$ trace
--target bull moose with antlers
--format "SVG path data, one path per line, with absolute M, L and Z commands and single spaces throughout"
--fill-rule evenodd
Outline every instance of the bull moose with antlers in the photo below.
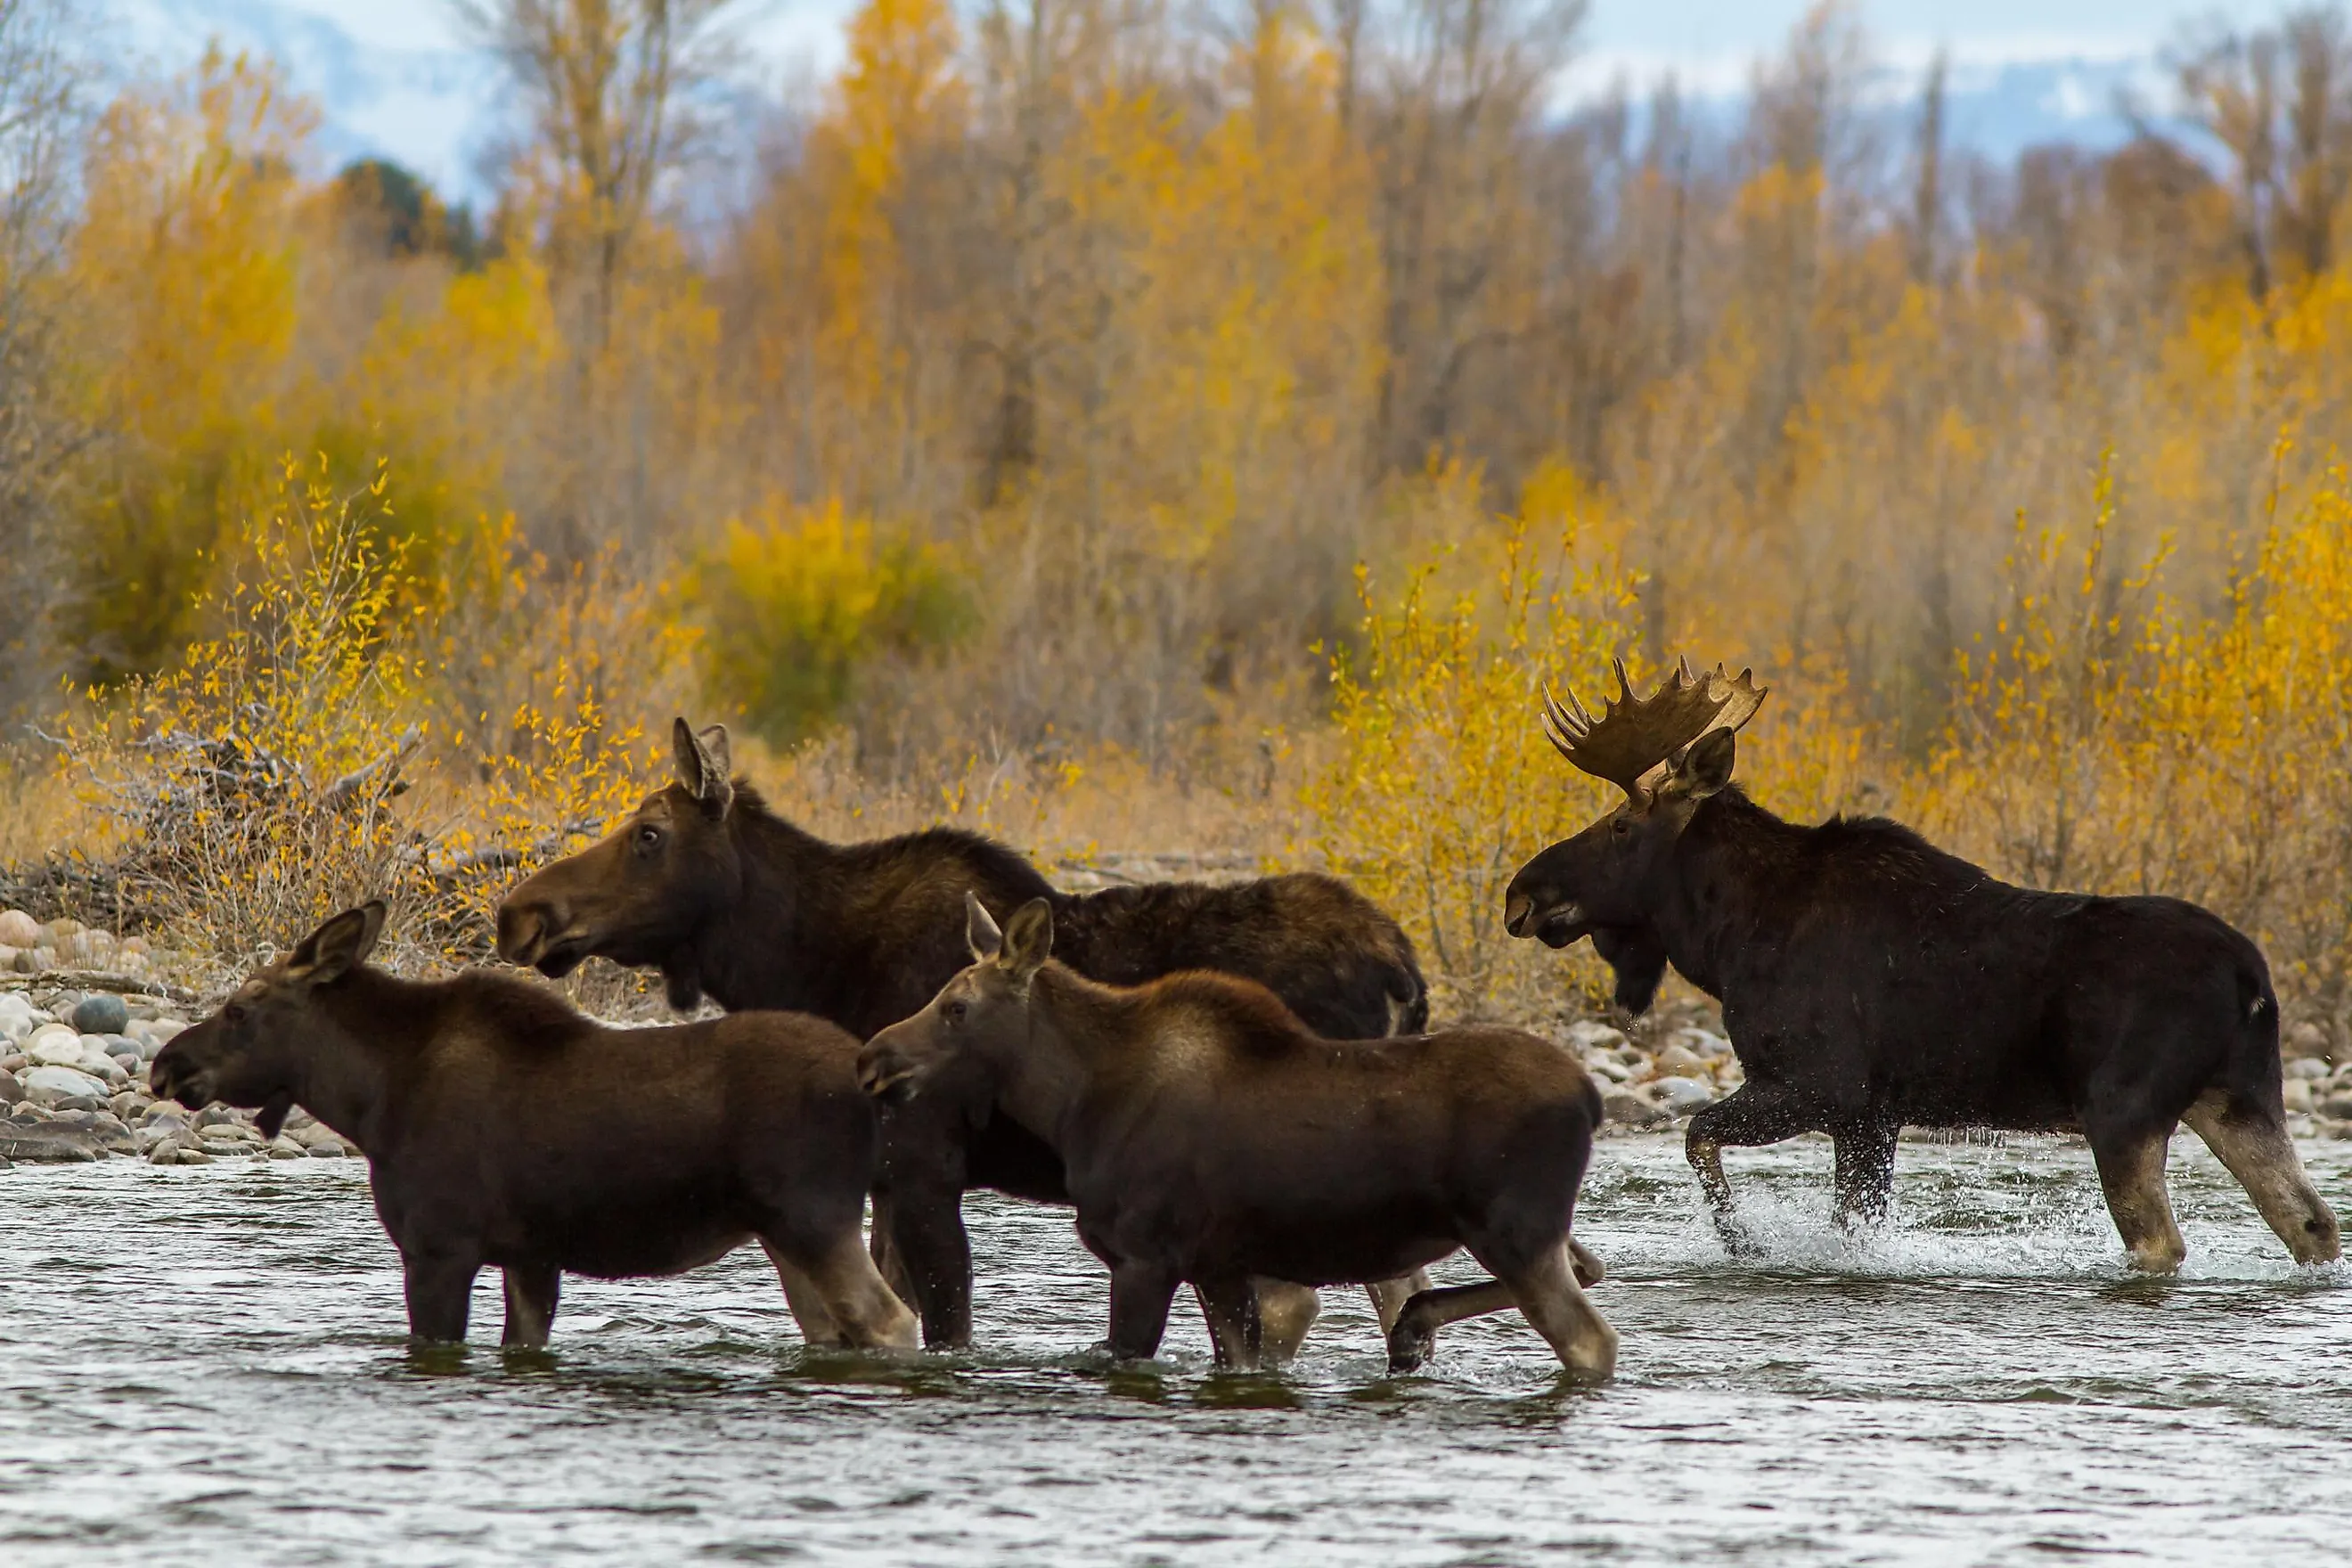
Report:
M 2081 1131 L 2091 1146 L 2111 1215 L 2136 1267 L 2168 1273 L 2184 1256 L 2163 1175 L 2169 1136 L 2185 1121 L 2225 1164 L 2298 1261 L 2318 1264 L 2339 1257 L 2339 1224 L 2306 1178 L 2284 1126 L 2276 997 L 2256 944 L 2210 911 L 2173 898 L 2072 895 L 2011 887 L 1889 820 L 1834 818 L 1810 828 L 1780 820 L 1732 784 L 1737 732 L 1764 700 L 1750 673 L 1694 675 L 1684 663 L 1646 699 L 1637 699 L 1619 663 L 1619 694 L 1596 720 L 1576 699 L 1546 700 L 1547 735 L 1574 767 L 1622 788 L 1622 804 L 1522 867 L 1507 889 L 1506 928 L 1560 949 L 1589 934 L 1616 969 L 1621 1000 L 1645 1008 L 1668 963 L 1722 1004 L 1725 1025 L 1747 1078 L 1742 1088 L 1692 1117 L 1685 1148 L 1728 1246 L 1748 1251 L 1719 1152 L 1824 1131 L 1833 1139 L 1839 1215 L 1881 1214 L 1889 1203 L 1895 1138 L 1904 1126 Z

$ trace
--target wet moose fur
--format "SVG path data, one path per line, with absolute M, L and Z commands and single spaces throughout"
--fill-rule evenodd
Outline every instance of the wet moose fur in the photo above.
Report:
M 1048 959 L 1055 938 L 1051 908 L 1042 898 L 1017 910 L 1003 933 L 976 899 L 967 906 L 972 963 L 917 1016 L 877 1034 L 861 1056 L 860 1077 L 876 1094 L 920 1101 L 939 1074 L 973 1072 L 1001 1112 L 1049 1142 L 1063 1163 L 1082 1241 L 1112 1271 L 1109 1347 L 1123 1358 L 1155 1354 L 1179 1283 L 1193 1283 L 1213 1312 L 1244 1297 L 1252 1275 L 1323 1285 L 1391 1279 L 1465 1247 L 1495 1279 L 1414 1295 L 1389 1335 L 1392 1369 L 1418 1365 L 1437 1324 L 1516 1304 L 1576 1375 L 1608 1377 L 1617 1339 L 1580 1290 L 1570 1239 L 1575 1204 L 1601 1110 L 1597 1089 L 1571 1056 L 1541 1038 L 1502 1027 L 1459 1027 L 1410 1041 L 1333 1042 L 1312 1034 L 1264 987 L 1227 975 L 1187 973 L 1131 988 L 1098 984 Z
M 2184 1254 L 2163 1181 L 2168 1141 L 2185 1120 L 2231 1170 L 2298 1261 L 2326 1261 L 2339 1255 L 2338 1222 L 2307 1181 L 2284 1125 L 2275 995 L 2257 946 L 2212 913 L 2172 898 L 2067 895 L 2011 887 L 1890 821 L 1834 819 L 1811 828 L 1782 822 L 1730 783 L 1737 748 L 1731 728 L 1706 729 L 1703 709 L 1638 785 L 1631 773 L 1648 751 L 1623 758 L 1627 801 L 1582 832 L 1545 850 L 1518 871 L 1507 890 L 1507 929 L 1560 948 L 1589 933 L 1617 969 L 1621 997 L 1646 1005 L 1667 963 L 1718 1000 L 1746 1083 L 1691 1119 L 1686 1147 L 1728 1243 L 1745 1248 L 1718 1151 L 1824 1131 L 1833 1139 L 1840 1213 L 1876 1214 L 1887 1206 L 1897 1134 L 1904 1126 L 2080 1131 L 2090 1144 L 2113 1217 L 2136 1265 L 2167 1272 Z M 1628 695 L 1605 721 L 1573 723 L 1564 750 L 1574 761 L 1586 737 L 1645 708 Z M 1661 688 L 1654 704 L 1696 689 Z M 1746 687 L 1741 719 L 1762 695 Z
M 499 950 L 507 958 L 560 976 L 591 955 L 663 971 L 673 1004 L 688 1007 L 706 995 L 726 1008 L 788 1008 L 823 1016 L 862 1039 L 920 1010 L 965 963 L 963 897 L 971 889 L 995 912 L 1043 898 L 1054 910 L 1063 961 L 1097 980 L 1128 984 L 1183 970 L 1217 970 L 1262 982 L 1317 1033 L 1340 1039 L 1418 1032 L 1426 1020 L 1426 996 L 1411 943 L 1393 921 L 1339 880 L 1314 874 L 1283 875 L 1231 886 L 1172 883 L 1065 895 L 1012 849 L 973 834 L 941 828 L 851 846 L 828 843 L 782 819 L 730 773 L 725 730 L 695 732 L 680 719 L 674 729 L 678 780 L 653 795 L 613 836 L 521 882 L 498 910 Z M 970 1342 L 971 1262 L 960 1201 L 965 1189 L 986 1186 L 1034 1201 L 1068 1202 L 1060 1160 L 1040 1138 L 996 1115 L 978 1079 L 950 1073 L 920 1100 L 887 1119 L 877 1246 L 893 1258 L 935 1348 Z
M 150 1072 L 155 1090 L 194 1107 L 214 1100 L 260 1109 L 266 1134 L 298 1103 L 365 1154 L 379 1216 L 402 1258 L 411 1331 L 424 1340 L 463 1340 L 474 1276 L 486 1265 L 504 1270 L 507 1343 L 534 1346 L 546 1342 L 563 1271 L 608 1278 L 673 1274 L 710 1261 L 756 1237 L 767 1250 L 811 1342 L 912 1346 L 915 1321 L 884 1284 L 863 1247 L 860 1225 L 877 1154 L 877 1117 L 854 1077 L 857 1041 L 819 1018 L 770 1012 L 657 1029 L 608 1029 L 531 984 L 480 971 L 435 984 L 407 982 L 365 965 L 382 927 L 383 905 L 371 904 L 331 919 L 280 962 L 257 972 L 222 1007 L 159 1052 Z

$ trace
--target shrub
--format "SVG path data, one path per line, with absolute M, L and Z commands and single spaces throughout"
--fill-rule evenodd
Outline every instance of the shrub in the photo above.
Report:
M 1397 915 L 1419 947 L 1439 1006 L 1454 1016 L 1545 1016 L 1560 984 L 1560 960 L 1502 931 L 1503 889 L 1516 868 L 1550 838 L 1578 827 L 1606 806 L 1606 786 L 1568 768 L 1537 727 L 1540 689 L 1565 684 L 1589 694 L 1602 688 L 1612 657 L 1633 642 L 1636 579 L 1617 555 L 1617 524 L 1561 470 L 1547 468 L 1529 482 L 1517 517 L 1479 518 L 1477 478 L 1454 469 L 1431 479 L 1423 501 L 1454 532 L 1386 598 L 1361 567 L 1357 574 L 1364 608 L 1360 647 L 1334 650 L 1330 664 L 1338 755 L 1305 787 L 1322 859 Z M 1580 957 L 1571 982 L 1591 984 L 1598 968 Z M 1441 585 L 1449 571 L 1467 574 L 1450 597 Z
M 703 679 L 713 699 L 743 713 L 754 730 L 776 744 L 814 734 L 844 709 L 862 667 L 881 657 L 916 657 L 948 647 L 971 626 L 974 612 L 968 592 L 940 551 L 846 514 L 836 501 L 816 509 L 774 508 L 759 522 L 730 521 L 718 543 L 693 560 L 683 584 L 687 608 L 700 625 Z

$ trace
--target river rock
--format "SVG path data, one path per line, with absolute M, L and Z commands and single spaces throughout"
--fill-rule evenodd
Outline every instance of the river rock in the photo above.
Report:
M 1656 1070 L 1663 1075 L 1679 1075 L 1687 1079 L 1708 1071 L 1706 1060 L 1685 1045 L 1677 1042 L 1669 1045 L 1654 1058 Z
M 307 1157 L 308 1151 L 300 1144 L 282 1135 L 264 1146 L 268 1159 L 299 1159 Z
M 173 1163 L 180 1165 L 198 1165 L 212 1163 L 213 1156 L 197 1148 L 180 1148 L 177 1152 Z
M 10 964 L 14 972 L 20 974 L 37 974 L 54 966 L 55 950 L 43 947 L 26 947 L 17 949 Z
M 16 1105 L 24 1100 L 25 1092 L 22 1085 L 16 1075 L 0 1068 L 0 1105 Z
M 37 946 L 41 937 L 40 925 L 26 911 L 12 908 L 0 912 L 0 942 L 21 948 Z
M 0 1156 L 14 1162 L 37 1163 L 87 1163 L 100 1159 L 103 1144 L 94 1130 L 58 1121 L 34 1126 L 0 1124 Z
M 47 1020 L 45 1015 L 19 992 L 0 990 L 0 1038 L 14 1044 L 28 1037 L 38 1025 Z M 6 960 L 0 958 L 0 970 L 7 967 Z
M 352 1151 L 339 1140 L 332 1137 L 307 1145 L 307 1155 L 313 1158 L 340 1158 L 351 1156 Z
M 79 1067 L 85 1054 L 80 1036 L 68 1025 L 49 1022 L 37 1028 L 25 1041 L 23 1052 L 34 1065 Z
M 1621 1049 L 1628 1044 L 1627 1037 L 1619 1029 L 1596 1020 L 1585 1019 L 1570 1024 L 1565 1032 L 1567 1039 L 1581 1052 L 1612 1051 Z
M 1716 1100 L 1716 1094 L 1712 1085 L 1688 1077 L 1668 1076 L 1655 1080 L 1648 1087 L 1659 1104 L 1675 1116 L 1687 1115 Z
M 20 1080 L 27 1100 L 54 1106 L 68 1099 L 84 1100 L 98 1105 L 104 1104 L 108 1097 L 106 1087 L 100 1080 L 77 1068 L 56 1065 L 40 1065 L 29 1068 Z
M 121 996 L 109 993 L 94 993 L 82 998 L 73 1010 L 70 1022 L 83 1034 L 100 1036 L 123 1034 L 130 1022 L 128 1007 Z M 88 935 L 99 935 L 103 933 L 84 933 Z
M 1620 1089 L 1604 1094 L 1604 1111 L 1608 1121 L 1633 1128 L 1651 1127 L 1670 1120 L 1671 1114 L 1640 1093 L 1628 1089 Z

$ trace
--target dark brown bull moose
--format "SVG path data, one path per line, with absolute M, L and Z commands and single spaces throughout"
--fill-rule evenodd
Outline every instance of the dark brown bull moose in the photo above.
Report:
M 2184 1256 L 2163 1176 L 2169 1135 L 2185 1120 L 2228 1167 L 2298 1261 L 2315 1264 L 2339 1257 L 2338 1222 L 2304 1173 L 2284 1125 L 2277 1004 L 2264 960 L 2252 942 L 2205 910 L 2168 897 L 2105 898 L 2030 890 L 2005 884 L 1887 820 L 1835 818 L 1811 828 L 1782 822 L 1732 784 L 1736 732 L 1763 700 L 1750 675 L 1694 677 L 1685 664 L 1646 700 L 1636 699 L 1619 665 L 1620 694 L 1596 721 L 1580 704 L 1547 704 L 1548 733 L 1572 765 L 1622 788 L 1624 803 L 1521 868 L 1507 889 L 1507 929 L 1561 948 L 1588 934 L 1617 969 L 1621 999 L 1645 1006 L 1667 963 L 1722 1003 L 1725 1026 L 1747 1078 L 1742 1088 L 1692 1117 L 1685 1148 L 1728 1244 L 1745 1247 L 1718 1152 L 1821 1131 L 1833 1138 L 1840 1215 L 1883 1213 L 1889 1201 L 1896 1136 L 1904 1126 L 2081 1131 L 2090 1144 L 2114 1221 L 2137 1267 L 2169 1272 Z
M 1156 1354 L 1175 1289 L 1191 1281 L 1214 1314 L 1245 1301 L 1252 1275 L 1323 1285 L 1391 1279 L 1465 1247 L 1494 1279 L 1413 1295 L 1388 1336 L 1392 1371 L 1419 1365 L 1438 1324 L 1517 1305 L 1575 1376 L 1605 1379 L 1613 1369 L 1617 1338 L 1580 1289 L 1570 1227 L 1601 1108 L 1596 1088 L 1572 1058 L 1547 1040 L 1504 1027 L 1459 1027 L 1412 1040 L 1336 1042 L 1315 1036 L 1265 987 L 1223 974 L 1186 973 L 1134 988 L 1100 985 L 1050 960 L 1055 919 L 1045 899 L 1022 905 L 1003 933 L 977 899 L 967 900 L 971 963 L 916 1016 L 877 1033 L 861 1056 L 860 1077 L 876 1094 L 920 1100 L 939 1078 L 962 1068 L 984 1086 L 997 1110 L 1052 1146 L 1065 1171 L 1082 1242 L 1111 1269 L 1109 1349 L 1123 1358 Z
M 1010 848 L 972 834 L 941 828 L 846 847 L 825 842 L 781 818 L 731 773 L 725 729 L 694 731 L 680 718 L 673 730 L 678 780 L 648 798 L 613 836 L 521 882 L 498 910 L 498 949 L 508 959 L 560 977 L 591 955 L 663 971 L 673 1004 L 688 1008 L 706 995 L 726 1008 L 785 1008 L 824 1016 L 862 1039 L 920 1009 L 962 966 L 963 898 L 970 889 L 997 911 L 1044 898 L 1055 910 L 1065 962 L 1098 981 L 1130 984 L 1181 970 L 1219 970 L 1262 982 L 1318 1033 L 1339 1039 L 1418 1032 L 1426 1019 L 1426 997 L 1411 943 L 1394 921 L 1341 881 L 1294 873 L 1232 886 L 1173 883 L 1064 895 Z M 970 1343 L 971 1263 L 960 1200 L 969 1187 L 989 1187 L 1034 1201 L 1067 1203 L 1060 1160 L 1040 1138 L 993 1112 L 978 1075 L 951 1071 L 919 1102 L 887 1118 L 876 1244 L 921 1314 L 927 1342 L 936 1348 Z M 1265 1342 L 1278 1356 L 1293 1350 L 1315 1316 L 1313 1295 L 1297 1289 L 1265 1296 Z M 1399 1281 L 1374 1291 L 1385 1326 L 1412 1288 Z
M 772 1012 L 656 1029 L 608 1029 L 539 987 L 484 971 L 430 984 L 404 981 L 365 964 L 383 923 L 384 905 L 373 903 L 331 919 L 284 959 L 256 973 L 215 1014 L 173 1039 L 150 1068 L 155 1090 L 194 1107 L 215 1100 L 261 1109 L 260 1130 L 271 1136 L 299 1103 L 366 1155 L 377 1213 L 402 1258 L 410 1331 L 422 1340 L 463 1340 L 474 1278 L 485 1265 L 504 1270 L 506 1344 L 543 1346 L 556 1310 L 561 1272 L 611 1278 L 671 1274 L 711 1261 L 754 1237 L 764 1247 L 811 1343 L 913 1347 L 916 1324 L 866 1257 L 860 1226 L 877 1155 L 877 1116 L 853 1074 L 858 1042 L 821 1019 Z

